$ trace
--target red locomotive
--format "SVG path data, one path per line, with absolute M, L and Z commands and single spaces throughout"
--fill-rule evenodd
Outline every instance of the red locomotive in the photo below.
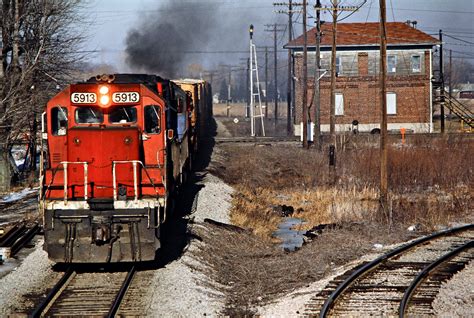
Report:
M 42 157 L 44 169 L 41 174 L 40 207 L 43 217 L 45 240 L 44 248 L 52 261 L 72 263 L 133 262 L 153 260 L 160 245 L 160 232 L 161 226 L 173 209 L 173 197 L 187 178 L 202 128 L 212 110 L 210 87 L 205 81 L 191 80 L 173 82 L 153 75 L 117 74 L 98 76 L 82 83 L 70 85 L 48 102 L 43 118 L 43 141 L 48 149 Z

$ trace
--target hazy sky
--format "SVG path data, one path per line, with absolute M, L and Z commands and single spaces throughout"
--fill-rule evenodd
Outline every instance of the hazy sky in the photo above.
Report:
M 248 54 L 235 52 L 226 54 L 202 53 L 202 51 L 245 51 L 248 46 L 248 27 L 251 23 L 255 25 L 255 41 L 258 46 L 273 45 L 271 32 L 264 32 L 265 24 L 274 23 L 284 23 L 288 20 L 286 15 L 274 13 L 273 0 L 170 0 L 177 2 L 199 4 L 198 10 L 177 12 L 176 25 L 187 19 L 185 15 L 201 15 L 204 20 L 211 15 L 216 24 L 208 43 L 203 43 L 188 53 L 191 61 L 210 67 L 221 62 L 234 65 L 241 63 Z M 162 7 L 170 1 L 144 0 L 91 0 L 88 10 L 98 23 L 89 27 L 90 38 L 85 48 L 99 51 L 90 62 L 111 64 L 119 71 L 129 71 L 125 61 L 125 39 L 132 28 L 139 29 L 142 21 L 158 20 L 165 15 L 173 14 L 168 7 Z M 458 57 L 464 56 L 474 61 L 474 0 L 387 0 L 387 21 L 396 21 L 417 20 L 419 29 L 431 34 L 437 34 L 439 29 L 443 29 L 447 35 L 445 39 L 446 48 L 454 50 L 453 56 Z M 367 0 L 363 7 L 343 22 L 378 21 L 378 0 Z M 301 16 L 297 13 L 294 18 L 299 18 L 296 23 L 295 36 L 301 35 Z M 363 0 L 343 0 L 341 5 L 357 5 L 363 3 Z M 286 43 L 289 34 L 281 32 L 279 36 L 279 47 Z M 330 20 L 330 15 L 326 13 L 322 15 L 322 20 Z M 212 10 L 208 10 L 208 3 L 215 5 Z M 329 4 L 329 0 L 321 0 L 324 5 Z M 314 19 L 309 19 L 309 25 L 314 24 Z M 308 4 L 314 5 L 315 1 L 309 1 Z M 315 12 L 310 8 L 311 15 Z

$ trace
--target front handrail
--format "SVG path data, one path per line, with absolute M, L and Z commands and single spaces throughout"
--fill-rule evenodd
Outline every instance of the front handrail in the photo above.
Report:
M 59 163 L 63 165 L 64 177 L 64 202 L 67 203 L 68 188 L 67 184 L 68 178 L 67 168 L 71 163 L 71 165 L 78 164 L 83 165 L 84 173 L 84 198 L 86 202 L 88 198 L 88 163 L 86 162 L 74 162 L 62 161 L 64 162 Z
M 83 165 L 84 173 L 84 198 L 86 202 L 88 198 L 88 163 L 86 162 L 77 162 L 61 161 L 56 167 L 54 171 L 53 172 L 51 180 L 45 190 L 45 194 L 49 191 L 50 188 L 54 181 L 54 179 L 58 170 L 61 164 L 63 166 L 64 176 L 63 180 L 64 198 L 64 202 L 66 205 L 67 201 L 68 187 L 67 183 L 68 179 L 67 169 L 68 165 L 78 164 Z M 46 198 L 46 194 L 43 198 L 45 199 Z
M 148 178 L 156 194 L 157 192 L 156 187 L 148 172 L 146 168 L 142 162 L 138 160 L 130 160 L 126 161 L 112 161 L 112 165 L 113 169 L 112 173 L 113 177 L 113 194 L 114 200 L 118 200 L 117 193 L 117 184 L 116 165 L 119 164 L 130 164 L 130 162 L 133 166 L 134 185 L 134 189 L 135 201 L 138 201 L 138 184 L 137 165 L 140 164 Z

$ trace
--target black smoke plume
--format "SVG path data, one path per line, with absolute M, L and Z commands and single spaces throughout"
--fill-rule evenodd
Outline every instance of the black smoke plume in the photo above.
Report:
M 157 8 L 151 8 L 150 12 L 145 15 L 139 27 L 130 30 L 126 38 L 126 46 L 127 62 L 131 67 L 148 72 L 153 72 L 168 77 L 179 77 L 190 62 L 188 57 L 193 56 L 188 53 L 205 50 L 210 39 L 212 30 L 216 28 L 219 6 L 215 1 L 209 0 L 192 1 L 186 0 L 168 0 Z

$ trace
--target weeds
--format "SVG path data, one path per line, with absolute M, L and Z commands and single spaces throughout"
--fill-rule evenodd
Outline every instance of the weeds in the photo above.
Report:
M 391 206 L 390 216 L 378 216 L 379 150 L 364 140 L 362 147 L 351 139 L 351 147 L 337 154 L 337 185 L 332 185 L 329 178 L 328 160 L 325 154 L 314 150 L 304 150 L 297 146 L 223 146 L 225 157 L 230 158 L 223 163 L 225 170 L 217 169 L 212 172 L 237 188 L 233 203 L 232 220 L 237 225 L 253 229 L 255 234 L 269 238 L 279 222 L 281 218 L 271 210 L 273 205 L 290 204 L 299 212 L 295 215 L 307 221 L 307 228 L 323 223 L 333 223 L 349 221 L 381 221 L 385 223 L 420 223 L 431 228 L 470 213 L 473 209 L 472 198 L 473 183 L 471 176 L 473 171 L 472 158 L 474 154 L 474 138 L 434 138 L 422 136 L 411 136 L 410 143 L 402 145 L 398 142 L 393 142 L 389 150 L 389 178 Z

